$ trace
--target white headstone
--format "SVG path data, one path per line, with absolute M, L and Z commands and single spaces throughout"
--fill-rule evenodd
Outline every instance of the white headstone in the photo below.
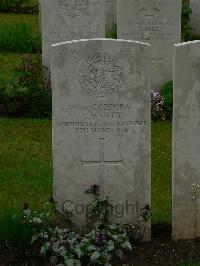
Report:
M 117 25 L 117 0 L 106 0 L 106 33 L 112 31 L 113 29 L 113 27 L 116 23 Z
M 97 38 L 105 38 L 105 0 L 41 0 L 41 17 L 42 39 L 42 45 L 43 65 L 50 69 L 50 48 L 51 44 L 60 42 L 80 39 Z
M 173 79 L 173 60 L 174 44 L 180 42 L 181 38 L 181 10 L 182 0 L 118 0 L 118 38 L 123 39 L 138 40 L 152 45 L 151 56 L 152 89 L 156 90 L 163 86 L 168 81 Z
M 191 23 L 192 33 L 197 36 L 200 36 L 200 1 L 198 0 L 190 0 L 190 5 L 192 10 L 191 19 Z
M 191 239 L 196 237 L 200 237 L 200 214 L 199 210 L 200 196 L 200 174 L 200 41 L 195 41 L 176 45 L 176 53 L 174 65 L 174 122 L 173 145 L 173 239 Z M 197 194 L 192 186 L 195 182 L 197 185 Z
M 52 74 L 53 96 L 53 147 L 54 169 L 54 196 L 59 205 L 60 211 L 73 209 L 72 221 L 81 227 L 86 224 L 86 205 L 94 199 L 94 195 L 84 193 L 93 184 L 100 186 L 100 197 L 108 197 L 114 207 L 113 213 L 110 218 L 115 222 L 124 223 L 134 223 L 139 209 L 151 204 L 151 120 L 149 64 L 149 45 L 135 42 L 101 39 L 68 42 L 52 46 Z M 145 227 L 144 239 L 150 239 L 150 220 Z

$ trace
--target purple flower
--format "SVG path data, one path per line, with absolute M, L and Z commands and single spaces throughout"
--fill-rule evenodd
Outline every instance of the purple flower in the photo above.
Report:
M 97 245 L 101 245 L 105 242 L 103 241 L 106 241 L 106 235 L 101 233 L 98 233 L 96 236 L 95 242 Z
M 152 91 L 151 93 L 151 97 L 152 113 L 152 118 L 154 121 L 161 120 L 165 120 L 166 116 L 164 110 L 164 99 L 160 93 L 156 91 Z

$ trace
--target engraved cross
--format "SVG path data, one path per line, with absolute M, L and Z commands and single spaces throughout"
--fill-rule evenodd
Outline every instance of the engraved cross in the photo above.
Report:
M 117 160 L 105 160 L 104 145 L 104 138 L 100 138 L 99 140 L 100 144 L 100 160 L 96 160 L 87 161 L 81 160 L 81 165 L 84 166 L 99 166 L 99 170 L 100 186 L 100 194 L 103 198 L 105 196 L 104 193 L 104 180 L 105 176 L 104 169 L 106 165 L 109 166 L 121 166 L 123 162 L 123 159 Z

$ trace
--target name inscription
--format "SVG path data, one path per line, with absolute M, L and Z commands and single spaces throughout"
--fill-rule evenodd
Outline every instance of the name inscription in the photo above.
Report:
M 173 26 L 171 22 L 165 22 L 157 20 L 150 21 L 131 19 L 127 22 L 127 27 L 128 31 L 123 33 L 121 37 L 126 38 L 128 37 L 133 39 L 137 39 L 143 41 L 152 41 L 161 40 L 165 41 L 170 39 L 174 34 L 173 30 Z
M 83 16 L 88 16 L 89 14 L 89 0 L 60 0 L 59 3 L 59 7 L 63 12 L 66 16 L 72 17 Z
M 108 103 L 110 104 L 104 103 L 95 103 L 91 105 L 72 104 L 67 107 L 68 112 L 73 119 L 64 121 L 62 120 L 57 120 L 56 123 L 57 127 L 62 127 L 67 128 L 73 132 L 71 133 L 81 133 L 79 134 L 86 133 L 127 133 L 131 131 L 135 127 L 146 126 L 146 121 L 142 119 L 132 120 L 128 120 L 127 118 L 131 112 L 137 112 L 132 104 Z
M 138 126 L 144 126 L 146 125 L 146 121 L 139 120 L 135 121 L 134 120 L 130 121 L 113 121 L 109 120 L 111 121 L 103 121 L 105 122 L 99 121 L 92 122 L 90 121 L 56 121 L 57 128 L 58 127 L 65 127 L 71 129 L 73 133 L 128 133 L 133 127 Z

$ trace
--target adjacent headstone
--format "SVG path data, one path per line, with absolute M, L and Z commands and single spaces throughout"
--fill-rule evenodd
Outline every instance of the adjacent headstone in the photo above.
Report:
M 181 12 L 182 0 L 118 0 L 118 38 L 123 39 L 138 40 L 152 45 L 151 56 L 152 89 L 156 90 L 163 86 L 168 81 L 173 79 L 173 60 L 174 44 L 180 42 L 181 38 Z
M 41 0 L 41 17 L 42 39 L 42 45 L 43 65 L 50 69 L 50 48 L 51 44 L 61 42 L 74 40 L 78 39 L 99 38 L 105 38 L 105 0 Z
M 114 25 L 118 24 L 117 23 L 117 0 L 106 0 L 106 33 L 111 32 L 113 29 Z
M 109 198 L 113 206 L 111 220 L 120 223 L 135 223 L 139 210 L 151 204 L 151 118 L 149 64 L 149 45 L 137 42 L 99 39 L 68 42 L 52 45 L 52 75 L 53 97 L 53 147 L 54 169 L 54 196 L 59 205 L 59 210 L 73 213 L 71 220 L 80 227 L 86 225 L 86 205 L 95 199 L 93 194 L 85 193 L 94 184 L 100 186 L 100 196 Z M 150 240 L 150 221 L 144 226 L 144 239 Z
M 196 237 L 200 237 L 200 214 L 199 210 L 200 196 L 200 128 L 200 41 L 195 41 L 176 45 L 176 53 L 174 65 L 174 122 L 173 145 L 173 223 L 173 239 L 191 239 Z
M 192 34 L 199 37 L 200 35 L 200 1 L 198 0 L 190 0 L 190 4 L 192 11 L 191 18 L 191 22 Z

